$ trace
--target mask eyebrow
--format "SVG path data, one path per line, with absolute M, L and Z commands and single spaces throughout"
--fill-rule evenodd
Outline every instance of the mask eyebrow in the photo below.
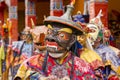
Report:
M 53 29 L 53 27 L 49 24 L 46 26 L 50 29 Z
M 61 29 L 57 31 L 60 31 L 66 32 L 72 34 L 72 30 L 69 28 L 61 28 Z

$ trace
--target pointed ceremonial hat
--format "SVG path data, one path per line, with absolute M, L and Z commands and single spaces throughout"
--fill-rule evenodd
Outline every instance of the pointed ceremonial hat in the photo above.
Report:
M 64 26 L 63 29 L 64 27 L 71 28 L 72 29 L 74 34 L 83 34 L 82 27 L 81 25 L 75 22 L 74 23 L 71 17 L 72 10 L 74 9 L 73 5 L 67 5 L 67 11 L 60 17 L 54 16 L 50 16 L 45 19 L 44 22 L 45 25 L 51 24 L 55 25 L 53 24 L 62 25 Z M 63 26 L 61 26 L 61 27 L 62 27 Z

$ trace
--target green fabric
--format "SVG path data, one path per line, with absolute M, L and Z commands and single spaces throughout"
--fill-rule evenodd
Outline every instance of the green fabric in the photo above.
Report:
M 102 30 L 100 30 L 98 36 L 99 37 L 102 39 L 103 38 L 103 34 Z
M 0 51 L 0 76 L 2 73 L 2 60 L 6 59 L 5 58 L 4 46 L 2 45 L 1 44 Z

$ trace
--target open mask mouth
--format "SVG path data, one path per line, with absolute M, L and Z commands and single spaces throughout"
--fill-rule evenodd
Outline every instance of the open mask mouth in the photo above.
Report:
M 58 50 L 57 46 L 47 44 L 46 46 L 48 51 L 49 50 L 51 52 L 56 52 Z
M 61 47 L 55 42 L 46 41 L 46 45 L 47 51 L 48 51 L 52 53 L 61 53 L 63 49 L 62 47 Z
M 49 53 L 50 56 L 54 58 L 58 58 L 62 56 L 64 54 L 65 50 L 64 48 L 60 47 L 57 43 L 57 42 L 46 41 L 46 48 Z

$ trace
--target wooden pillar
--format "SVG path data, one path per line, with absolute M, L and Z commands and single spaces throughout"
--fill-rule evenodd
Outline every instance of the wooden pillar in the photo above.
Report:
M 11 34 L 11 40 L 14 41 L 18 40 L 18 13 L 17 15 L 18 12 L 17 11 L 18 7 L 17 6 L 18 0 L 9 0 L 9 5 L 8 6 L 9 10 L 8 8 L 9 12 L 8 10 L 9 14 L 9 18 L 12 23 L 12 27 L 11 30 L 12 28 L 11 32 L 12 36 Z
M 108 2 L 105 0 L 98 0 L 96 1 L 91 1 L 90 4 L 90 19 L 94 18 L 95 17 L 96 17 L 100 10 L 101 8 L 102 10 L 102 12 L 103 16 L 101 18 L 102 22 L 106 28 L 107 26 L 108 28 Z
M 64 10 L 63 7 L 63 0 L 50 0 L 50 15 L 53 16 L 59 16 L 63 15 Z
M 81 12 L 83 15 L 84 4 L 84 0 L 76 0 L 74 7 L 74 8 L 73 14 L 75 15 L 78 11 L 82 11 Z
M 0 3 L 0 35 L 3 36 L 3 30 L 2 26 L 4 23 L 4 10 L 6 6 L 5 2 L 1 0 Z
M 28 26 L 28 27 L 32 27 L 31 18 L 33 21 L 35 25 L 36 23 L 36 13 L 35 4 L 35 0 L 25 0 L 25 27 Z
M 4 10 L 6 6 L 5 2 L 1 0 L 0 1 L 0 20 L 2 23 L 3 25 L 4 21 Z
M 0 19 L 1 23 L 4 23 L 4 11 L 2 10 L 0 10 Z
M 0 21 L 0 37 L 2 34 L 2 21 Z

